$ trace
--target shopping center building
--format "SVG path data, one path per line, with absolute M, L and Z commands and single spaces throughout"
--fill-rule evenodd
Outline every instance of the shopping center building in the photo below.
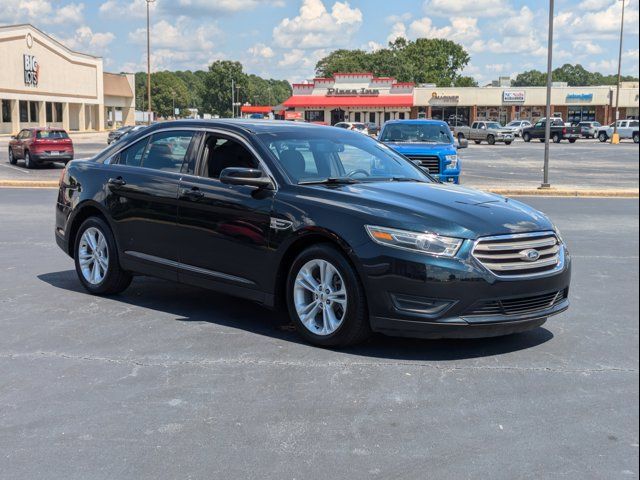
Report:
M 0 26 L 0 134 L 14 134 L 25 127 L 44 126 L 57 127 L 72 131 L 98 131 L 115 126 L 117 122 L 128 124 L 134 124 L 135 96 L 134 75 L 107 73 L 103 71 L 103 62 L 101 58 L 73 51 L 31 25 Z
M 475 120 L 493 120 L 505 124 L 512 120 L 520 119 L 534 121 L 545 116 L 546 87 L 462 87 L 440 88 L 430 85 L 416 85 L 409 83 L 401 83 L 392 78 L 377 78 L 365 73 L 351 74 L 343 73 L 333 77 L 316 79 L 293 86 L 293 95 L 282 104 L 287 108 L 286 118 L 331 124 L 343 121 L 368 122 L 380 125 L 391 119 L 410 118 L 430 118 L 444 120 L 453 125 L 460 124 L 468 125 Z M 553 114 L 573 123 L 584 121 L 598 121 L 603 124 L 611 123 L 615 117 L 616 89 L 610 86 L 574 87 L 558 84 L 553 87 L 551 101 Z M 619 118 L 638 117 L 639 98 L 638 82 L 624 82 L 620 91 Z

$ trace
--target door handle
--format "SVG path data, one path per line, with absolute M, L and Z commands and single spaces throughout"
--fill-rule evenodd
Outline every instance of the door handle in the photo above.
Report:
M 183 189 L 182 192 L 182 196 L 190 200 L 195 201 L 196 201 L 204 197 L 204 193 L 197 187 L 193 187 L 190 189 Z
M 110 178 L 108 181 L 108 185 L 112 187 L 121 187 L 125 185 L 126 185 L 126 181 L 121 177 L 116 177 L 118 178 Z

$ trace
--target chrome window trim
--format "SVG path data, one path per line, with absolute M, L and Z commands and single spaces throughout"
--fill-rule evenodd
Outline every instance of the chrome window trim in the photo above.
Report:
M 244 278 L 224 273 L 206 269 L 168 259 L 147 254 L 135 251 L 127 250 L 124 253 L 130 256 L 141 259 L 191 272 L 198 273 L 221 279 L 228 280 L 238 283 L 255 286 L 255 282 Z
M 503 280 L 516 280 L 540 278 L 554 275 L 564 270 L 565 264 L 565 246 L 554 230 L 548 231 L 533 232 L 518 234 L 511 234 L 499 235 L 480 237 L 474 240 L 471 250 L 471 256 L 483 269 L 496 278 Z M 558 255 L 558 261 L 556 267 L 550 270 L 531 274 L 509 275 L 500 275 L 492 271 L 484 265 L 482 261 L 475 256 L 475 250 L 478 244 L 483 241 L 516 239 L 542 237 L 553 235 L 557 240 L 559 248 Z

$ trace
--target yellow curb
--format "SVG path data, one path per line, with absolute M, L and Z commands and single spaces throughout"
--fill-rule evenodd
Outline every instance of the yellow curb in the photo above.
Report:
M 58 188 L 60 182 L 56 181 L 48 181 L 44 180 L 40 181 L 28 180 L 4 180 L 0 179 L 0 187 L 6 187 L 29 188 Z
M 528 189 L 510 189 L 488 188 L 486 191 L 506 196 L 530 196 L 561 197 L 589 197 L 593 198 L 604 197 L 629 198 L 639 198 L 639 190 L 621 189 L 588 190 L 568 189 L 553 189 L 555 188 L 545 189 L 534 188 Z

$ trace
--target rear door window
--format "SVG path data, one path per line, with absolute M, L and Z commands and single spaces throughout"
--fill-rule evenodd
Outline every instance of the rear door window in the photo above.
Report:
M 116 163 L 122 165 L 133 166 L 137 167 L 141 166 L 143 156 L 147 146 L 149 138 L 144 138 L 131 146 L 125 149 L 118 154 Z
M 194 131 L 169 131 L 159 133 L 152 135 L 151 139 L 146 149 L 142 158 L 142 167 L 157 170 L 173 172 L 180 172 L 184 161 L 188 152 L 194 135 Z

